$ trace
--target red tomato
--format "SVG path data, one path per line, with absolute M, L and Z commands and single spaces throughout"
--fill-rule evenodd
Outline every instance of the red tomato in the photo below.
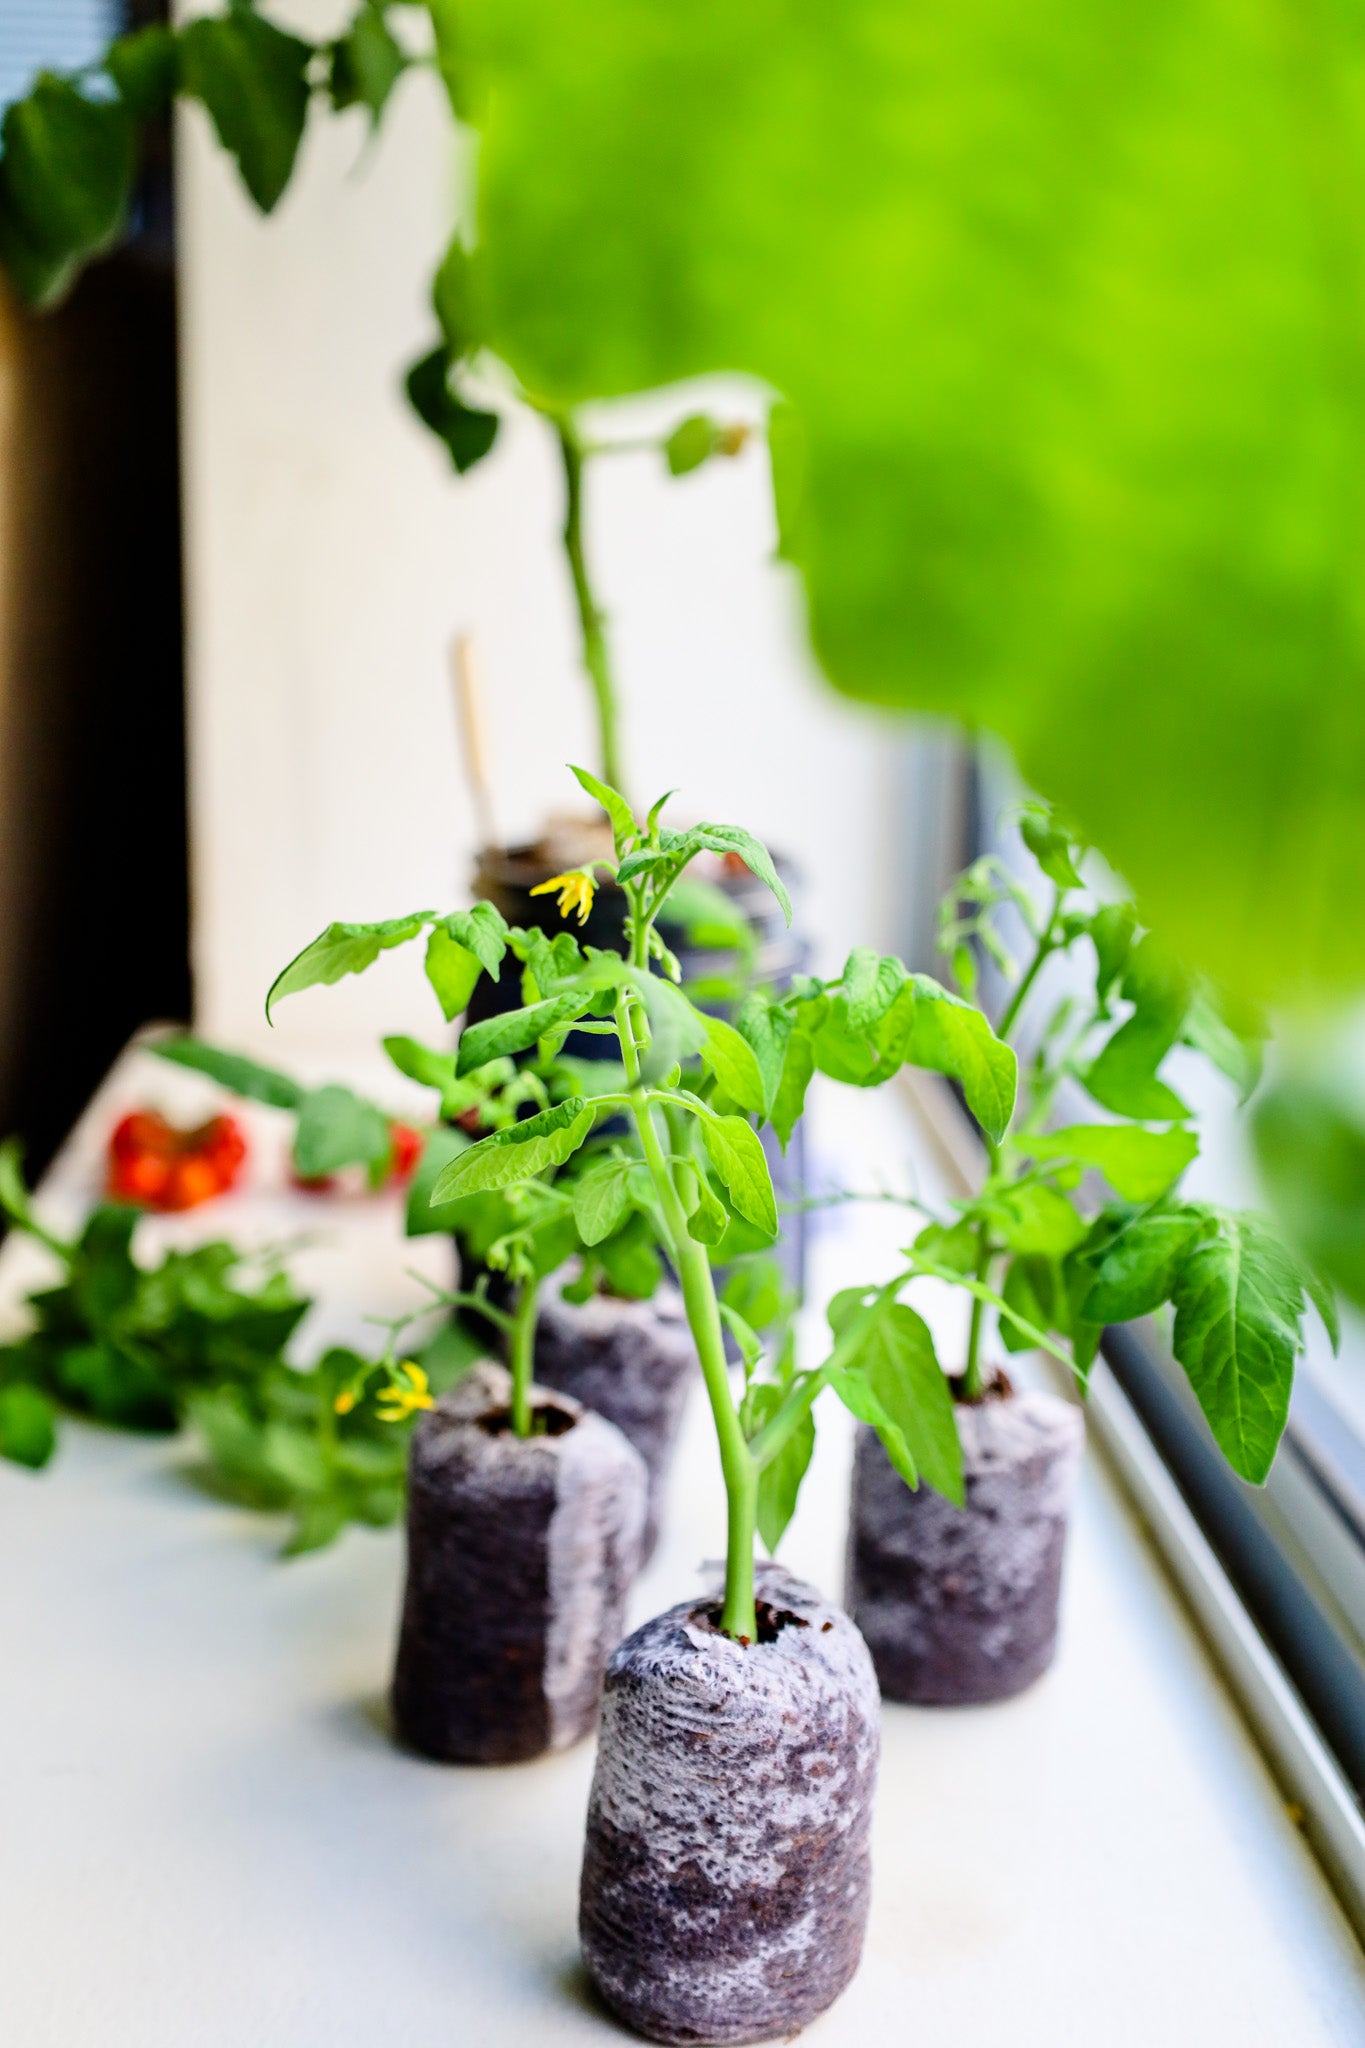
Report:
M 246 1139 L 236 1119 L 222 1115 L 190 1130 L 175 1127 L 157 1112 L 137 1111 L 122 1118 L 109 1142 L 108 1193 L 115 1199 L 159 1211 L 183 1211 L 215 1197 L 235 1185 L 247 1156 Z
M 388 1185 L 403 1185 L 412 1178 L 424 1148 L 424 1138 L 422 1133 L 401 1122 L 391 1122 L 390 1131 L 393 1149 L 387 1179 Z

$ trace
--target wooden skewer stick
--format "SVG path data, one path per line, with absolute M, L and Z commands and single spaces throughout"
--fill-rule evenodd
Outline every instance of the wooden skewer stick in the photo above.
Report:
M 472 636 L 463 633 L 456 636 L 451 646 L 451 659 L 464 765 L 474 812 L 481 850 L 493 849 L 498 844 L 494 822 L 481 692 Z

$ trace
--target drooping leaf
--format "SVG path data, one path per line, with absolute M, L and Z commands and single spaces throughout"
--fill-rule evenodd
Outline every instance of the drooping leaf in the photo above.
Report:
M 612 1159 L 592 1168 L 575 1186 L 573 1198 L 573 1219 L 583 1243 L 590 1246 L 597 1244 L 618 1230 L 633 1206 L 631 1184 L 636 1162 L 628 1159 Z
M 921 1478 L 959 1507 L 965 1501 L 961 1449 L 949 1386 L 936 1357 L 932 1337 L 922 1318 L 907 1305 L 891 1302 L 876 1316 L 854 1358 L 832 1374 L 831 1383 L 850 1411 L 875 1428 L 894 1466 L 909 1485 L 916 1488 Z M 830 1304 L 829 1317 L 837 1338 L 861 1304 L 841 1295 Z
M 879 955 L 873 948 L 863 947 L 851 952 L 845 965 L 842 978 L 848 1025 L 853 1032 L 868 1033 L 886 1015 L 907 981 L 907 971 L 896 957 Z
M 790 1141 L 792 1133 L 803 1112 L 807 1089 L 815 1071 L 814 1051 L 810 1037 L 804 1031 L 794 1030 L 787 1046 L 780 1081 L 770 1114 L 771 1122 L 785 1153 Z
M 1113 1239 L 1094 1267 L 1095 1278 L 1083 1301 L 1085 1320 L 1099 1324 L 1122 1323 L 1153 1312 L 1173 1295 L 1177 1278 L 1190 1250 L 1204 1227 L 1202 1211 L 1177 1206 L 1137 1217 Z
M 695 1199 L 688 1215 L 688 1232 L 694 1240 L 709 1247 L 719 1246 L 724 1240 L 731 1223 L 731 1219 L 724 1205 L 716 1195 L 705 1172 L 699 1170 L 697 1174 Z
M 1007 1248 L 1024 1257 L 1038 1255 L 1061 1260 L 1085 1237 L 1087 1226 L 1067 1198 L 1047 1183 L 1034 1181 L 998 1193 L 991 1206 L 991 1221 Z
M 1260 1220 L 1249 1213 L 1217 1212 L 1217 1230 L 1194 1245 L 1180 1266 L 1174 1286 L 1174 1354 L 1185 1369 L 1216 1440 L 1236 1473 L 1255 1484 L 1268 1475 L 1288 1414 L 1295 1357 L 1299 1348 L 1304 1296 L 1294 1263 Z
M 1099 1169 L 1120 1196 L 1139 1203 L 1154 1200 L 1168 1190 L 1198 1154 L 1198 1138 L 1192 1130 L 1177 1129 L 1155 1132 L 1127 1125 L 1083 1124 L 1062 1128 L 1028 1143 L 1035 1158 L 1073 1158 Z
M 775 1197 L 767 1161 L 760 1141 L 752 1126 L 743 1117 L 706 1115 L 700 1120 L 701 1138 L 712 1167 L 728 1191 L 730 1200 L 738 1214 L 772 1237 L 777 1235 L 778 1221 Z
M 1235 1086 L 1240 1101 L 1245 1102 L 1254 1091 L 1261 1077 L 1263 1063 L 1261 1043 L 1258 1038 L 1242 1036 L 1228 1021 L 1206 990 L 1196 989 L 1183 1022 L 1182 1040 L 1209 1059 Z
M 406 55 L 390 30 L 381 7 L 368 0 L 354 16 L 345 34 L 332 45 L 328 88 L 333 106 L 339 111 L 358 105 L 367 109 L 373 126 L 377 127 L 396 82 L 407 67 Z
M 791 924 L 792 908 L 789 895 L 777 872 L 767 848 L 754 835 L 743 828 L 724 824 L 704 823 L 689 829 L 685 834 L 663 832 L 661 838 L 665 847 L 675 850 L 689 849 L 693 852 L 708 850 L 724 855 L 735 855 L 773 894 L 782 910 L 787 924 Z
M 300 1177 L 307 1180 L 323 1179 L 351 1164 L 375 1165 L 387 1159 L 393 1144 L 388 1120 L 380 1110 L 345 1087 L 333 1084 L 307 1092 L 300 1108 L 293 1146 L 293 1159 Z
M 982 1011 L 950 994 L 929 976 L 913 974 L 876 1031 L 883 1059 L 893 1067 L 904 1062 L 946 1074 L 961 1085 L 969 1108 L 993 1142 L 1002 1140 L 1013 1111 L 1017 1081 L 1017 1062 L 1013 1050 L 997 1037 Z
M 32 306 L 52 306 L 64 295 L 84 262 L 111 245 L 122 231 L 131 193 L 134 168 L 134 129 L 128 106 L 119 98 L 96 100 L 69 81 L 44 71 L 26 97 L 9 105 L 0 128 L 0 257 L 19 295 Z
M 188 1033 L 151 1043 L 148 1049 L 159 1057 L 207 1076 L 237 1096 L 284 1110 L 297 1110 L 303 1101 L 306 1092 L 300 1083 L 245 1056 L 221 1049 Z
M 424 969 L 448 1022 L 453 1021 L 467 1006 L 481 970 L 496 980 L 506 951 L 507 928 L 501 915 L 491 903 L 479 902 L 470 910 L 455 912 L 433 926 L 428 942 Z
M 497 1015 L 467 1028 L 461 1035 L 457 1053 L 457 1073 L 463 1076 L 497 1058 L 520 1052 L 569 1021 L 583 1014 L 588 1000 L 583 991 L 571 990 L 558 996 L 515 1010 Z
M 914 1251 L 940 1266 L 964 1274 L 974 1272 L 981 1251 L 978 1234 L 970 1221 L 964 1218 L 951 1225 L 932 1222 L 924 1227 L 914 1240 Z
M 155 22 L 117 38 L 111 45 L 104 62 L 124 104 L 138 119 L 147 119 L 165 110 L 174 95 L 180 74 L 176 35 L 167 25 Z
M 1103 1003 L 1125 974 L 1135 938 L 1136 920 L 1132 906 L 1126 902 L 1101 906 L 1090 919 L 1090 933 L 1096 954 L 1096 992 L 1098 1001 Z
M 225 15 L 196 17 L 178 35 L 181 90 L 204 103 L 224 148 L 235 158 L 248 193 L 262 212 L 271 212 L 289 184 L 306 120 L 310 93 L 308 70 L 313 52 L 310 44 L 274 25 L 249 6 L 234 4 Z
M 1123 994 L 1136 1005 L 1133 1014 L 1112 1034 L 1081 1078 L 1095 1100 L 1115 1113 L 1141 1120 L 1171 1120 L 1189 1115 L 1179 1096 L 1157 1077 L 1159 1067 L 1179 1038 L 1189 1005 L 1189 989 L 1184 977 L 1157 954 L 1149 937 L 1134 949 L 1124 978 Z
M 478 346 L 483 327 L 477 311 L 476 265 L 461 236 L 457 235 L 450 244 L 433 280 L 433 304 L 450 359 L 457 359 Z
M 774 1457 L 760 1471 L 758 1479 L 757 1518 L 760 1537 L 771 1555 L 775 1553 L 794 1513 L 802 1483 L 810 1464 L 815 1444 L 815 1422 L 809 1408 Z M 765 1383 L 751 1387 L 746 1398 L 746 1420 L 750 1436 L 755 1436 L 777 1411 L 786 1390 L 780 1385 Z
M 366 971 L 378 958 L 380 953 L 412 940 L 436 914 L 427 910 L 404 917 L 368 924 L 333 923 L 283 970 L 270 989 L 265 1003 L 268 1020 L 275 1002 L 314 985 L 331 985 L 348 975 Z
M 766 1091 L 756 1052 L 739 1030 L 721 1018 L 706 1017 L 702 1057 L 727 1096 L 747 1112 L 762 1116 L 766 1108 Z
M 758 1114 L 768 1115 L 772 1112 L 782 1077 L 787 1049 L 793 1032 L 794 1020 L 790 1010 L 758 993 L 751 993 L 741 1003 L 734 1020 L 736 1030 L 752 1051 L 756 1060 L 761 1084 L 761 1100 L 757 1107 Z
M 444 443 L 457 473 L 464 475 L 490 452 L 498 434 L 499 415 L 466 404 L 450 386 L 451 361 L 445 342 L 411 364 L 405 378 L 405 390 L 410 404 L 424 424 Z
M 544 1173 L 547 1169 L 564 1163 L 580 1146 L 592 1128 L 596 1113 L 593 1104 L 576 1095 L 551 1109 L 497 1131 L 455 1156 L 437 1177 L 430 1198 L 433 1205 L 449 1201 L 458 1196 L 511 1186 Z

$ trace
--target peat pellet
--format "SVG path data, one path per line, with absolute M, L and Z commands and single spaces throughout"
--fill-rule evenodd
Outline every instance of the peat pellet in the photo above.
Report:
M 746 1647 L 718 1632 L 719 1602 L 682 1603 L 647 1623 L 617 1648 L 608 1665 L 581 1885 L 580 1930 L 585 1965 L 609 2006 L 643 2037 L 668 2044 L 765 2042 L 803 2028 L 835 1999 L 856 1971 L 864 1937 L 870 1890 L 869 1831 L 879 1752 L 879 1708 L 875 1675 L 865 1646 L 846 1614 L 776 1566 L 760 1572 L 759 1639 Z
M 536 1334 L 535 1372 L 538 1383 L 569 1394 L 614 1423 L 639 1451 L 649 1472 L 649 1495 L 642 1558 L 651 1556 L 657 1539 L 662 1496 L 696 1355 L 679 1293 L 671 1286 L 662 1286 L 651 1301 L 632 1300 L 596 1293 L 580 1304 L 569 1302 L 551 1288 L 543 1293 Z
M 425 1414 L 414 1433 L 409 1460 L 408 1569 L 392 1694 L 393 1727 L 401 1743 L 441 1761 L 489 1763 L 524 1760 L 578 1741 L 596 1724 L 603 1669 L 622 1632 L 626 1597 L 638 1568 L 648 1483 L 642 1459 L 614 1426 L 563 1394 L 533 1388 L 537 1433 L 521 1439 L 510 1430 L 510 1376 L 499 1365 L 481 1364 Z
M 1085 1430 L 1079 1408 L 1043 1391 L 1026 1391 L 955 1407 L 963 1454 L 967 1504 L 960 1510 L 925 1485 L 913 1492 L 899 1477 L 872 1429 L 860 1429 L 855 1461 L 847 1591 L 848 1606 L 871 1651 L 884 1697 L 900 1702 L 927 1705 L 972 1705 L 1010 1698 L 1034 1682 L 1050 1665 L 1055 1651 L 1063 1551 Z

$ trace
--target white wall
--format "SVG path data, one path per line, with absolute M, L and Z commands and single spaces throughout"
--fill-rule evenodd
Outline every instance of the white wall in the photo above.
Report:
M 455 149 L 435 79 L 414 73 L 401 83 L 376 144 L 366 147 L 363 117 L 314 118 L 296 183 L 272 219 L 256 216 L 196 106 L 181 116 L 179 167 L 196 990 L 200 1028 L 239 1044 L 261 1038 L 263 993 L 278 968 L 331 918 L 365 919 L 465 901 L 475 835 L 458 763 L 445 650 L 455 629 L 472 629 L 482 650 L 501 829 L 514 837 L 573 794 L 562 763 L 591 757 L 590 724 L 558 531 L 562 508 L 555 449 L 540 421 L 512 415 L 492 457 L 464 481 L 406 410 L 400 372 L 434 336 L 427 282 L 455 212 Z M 679 812 L 746 823 L 797 858 L 812 876 L 808 921 L 830 958 L 856 942 L 889 942 L 894 754 L 884 725 L 841 704 L 812 674 L 787 573 L 775 565 L 765 454 L 761 445 L 676 482 L 651 455 L 614 458 L 591 477 L 590 541 L 625 692 L 633 789 L 647 800 L 675 783 Z M 290 1038 L 429 1026 L 435 1015 L 413 948 L 359 982 L 293 999 L 271 1043 L 284 1056 Z M 612 430 L 670 422 L 698 401 L 678 395 L 616 411 Z M 305 3 L 295 18 L 325 31 L 336 10 Z

